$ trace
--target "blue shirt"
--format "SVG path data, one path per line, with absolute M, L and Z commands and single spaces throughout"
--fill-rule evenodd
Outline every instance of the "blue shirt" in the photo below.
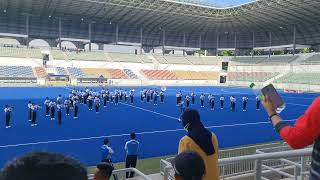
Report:
M 111 149 L 112 148 L 106 145 L 102 145 L 100 150 L 101 152 L 102 161 L 103 160 L 107 159 L 111 159 L 111 155 L 115 152 Z
M 133 139 L 134 140 L 131 140 L 127 142 L 126 142 L 125 146 L 126 154 L 129 155 L 138 155 L 139 147 L 139 142 Z

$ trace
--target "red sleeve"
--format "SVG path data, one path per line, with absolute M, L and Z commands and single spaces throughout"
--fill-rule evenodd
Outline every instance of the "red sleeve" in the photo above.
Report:
M 278 123 L 276 128 L 280 134 L 280 135 L 292 148 L 296 149 L 303 148 L 309 145 L 311 145 L 320 134 L 320 97 L 318 97 L 312 104 L 305 113 L 305 114 L 300 117 L 296 122 L 294 126 L 294 127 L 287 125 L 283 123 Z

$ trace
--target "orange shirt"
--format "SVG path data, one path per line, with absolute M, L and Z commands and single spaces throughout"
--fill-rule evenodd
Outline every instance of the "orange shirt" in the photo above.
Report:
M 206 170 L 206 173 L 203 179 L 204 180 L 219 180 L 219 175 L 218 156 L 218 142 L 216 137 L 215 134 L 212 134 L 212 142 L 214 146 L 215 152 L 213 155 L 210 155 L 208 156 L 190 137 L 186 136 L 185 136 L 180 140 L 178 153 L 180 154 L 181 152 L 188 151 L 193 151 L 197 153 L 201 156 L 204 161 Z

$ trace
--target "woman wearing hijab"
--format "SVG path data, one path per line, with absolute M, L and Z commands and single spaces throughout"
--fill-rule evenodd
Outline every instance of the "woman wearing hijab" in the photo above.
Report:
M 218 155 L 218 142 L 216 137 L 214 133 L 209 132 L 203 125 L 200 120 L 200 116 L 197 110 L 191 109 L 186 109 L 182 114 L 180 118 L 182 122 L 184 129 L 189 133 L 180 140 L 178 153 L 180 154 L 185 151 L 193 151 L 197 153 L 201 156 L 205 163 L 206 173 L 202 180 L 219 180 Z

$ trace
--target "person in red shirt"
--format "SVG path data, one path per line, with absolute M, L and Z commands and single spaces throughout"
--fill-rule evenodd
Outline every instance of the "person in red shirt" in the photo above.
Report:
M 320 180 L 320 97 L 316 98 L 312 104 L 303 115 L 299 117 L 294 126 L 291 126 L 281 119 L 281 117 L 276 113 L 276 109 L 268 96 L 267 95 L 262 103 L 265 109 L 269 116 L 269 118 L 276 130 L 280 135 L 283 139 L 286 142 L 294 149 L 300 149 L 308 146 L 314 143 L 313 147 L 312 160 L 310 174 L 310 180 Z

